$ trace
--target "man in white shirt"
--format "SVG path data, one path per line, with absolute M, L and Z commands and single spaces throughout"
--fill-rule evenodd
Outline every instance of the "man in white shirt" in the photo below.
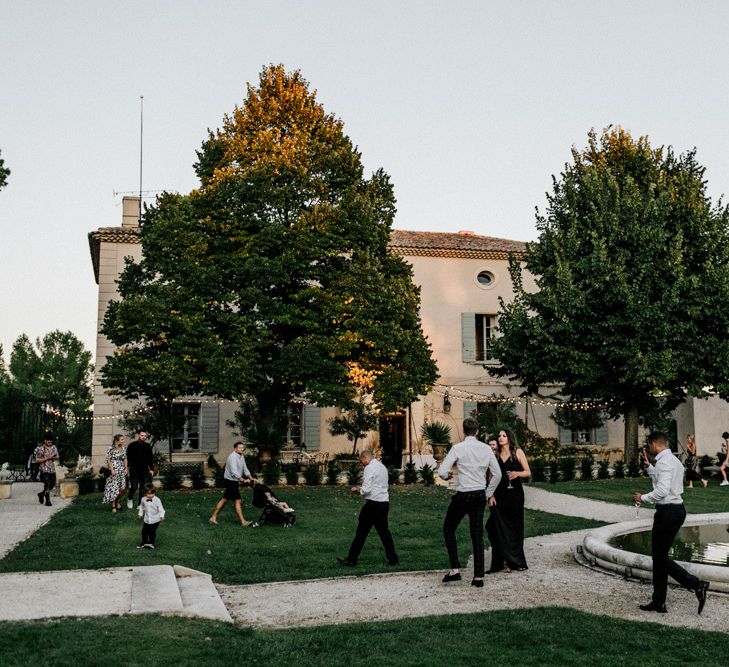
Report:
M 352 487 L 351 491 L 364 497 L 366 501 L 360 512 L 357 529 L 347 557 L 336 557 L 339 563 L 346 566 L 355 566 L 371 528 L 374 527 L 383 545 L 388 564 L 393 567 L 400 563 L 388 525 L 389 504 L 388 479 L 388 469 L 379 461 L 375 459 L 372 451 L 364 450 L 360 456 L 360 463 L 364 466 L 362 486 L 358 487 Z
M 246 448 L 243 442 L 237 441 L 233 446 L 233 452 L 227 457 L 223 479 L 225 487 L 223 498 L 218 502 L 212 515 L 209 520 L 211 524 L 217 525 L 217 518 L 220 512 L 229 501 L 233 501 L 236 514 L 242 526 L 247 527 L 253 524 L 245 519 L 242 512 L 240 489 L 240 482 L 254 481 L 245 462 L 244 453 Z
M 500 468 L 491 447 L 475 438 L 479 428 L 477 420 L 468 416 L 463 422 L 464 441 L 453 446 L 439 468 L 438 475 L 445 480 L 451 477 L 450 471 L 455 464 L 458 469 L 457 492 L 452 498 L 444 520 L 443 531 L 450 562 L 451 570 L 443 579 L 444 583 L 461 580 L 460 565 L 457 548 L 456 530 L 464 516 L 468 515 L 474 558 L 474 575 L 471 585 L 483 588 L 484 566 L 483 520 L 486 503 L 493 507 L 496 503 L 493 494 L 502 476 Z M 492 474 L 487 488 L 486 479 L 487 469 Z
M 641 451 L 640 462 L 645 467 L 653 485 L 653 491 L 647 494 L 633 493 L 633 499 L 635 503 L 647 502 L 655 504 L 656 508 L 652 532 L 653 592 L 652 601 L 639 607 L 644 611 L 667 612 L 666 605 L 667 580 L 669 575 L 682 586 L 694 592 L 699 602 L 697 613 L 701 613 L 705 605 L 709 582 L 698 579 L 669 558 L 669 550 L 687 515 L 682 501 L 684 469 L 682 464 L 673 454 L 668 446 L 667 436 L 661 432 L 652 432 L 648 439 L 650 451 L 655 456 L 655 465 L 651 465 L 645 451 Z

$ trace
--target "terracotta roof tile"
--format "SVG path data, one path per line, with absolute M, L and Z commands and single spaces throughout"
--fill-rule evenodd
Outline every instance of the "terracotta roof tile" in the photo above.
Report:
M 399 255 L 452 257 L 459 258 L 477 258 L 506 259 L 511 255 L 522 255 L 526 249 L 526 243 L 522 242 L 479 235 L 468 232 L 451 233 L 447 232 L 429 232 L 394 230 L 391 233 L 390 247 Z M 139 243 L 139 228 L 105 227 L 89 233 L 88 237 L 95 276 L 98 284 L 98 270 L 100 242 L 123 243 Z
M 526 243 L 517 241 L 477 235 L 470 232 L 449 233 L 443 232 L 428 232 L 392 230 L 390 246 L 400 254 L 461 257 L 507 257 L 511 254 L 521 255 L 526 251 Z

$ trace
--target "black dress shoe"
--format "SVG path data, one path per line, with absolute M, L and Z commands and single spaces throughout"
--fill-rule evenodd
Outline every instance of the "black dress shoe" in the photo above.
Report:
M 344 566 L 353 567 L 357 564 L 352 562 L 347 558 L 338 556 L 337 558 L 337 562 Z
M 701 614 L 706 602 L 707 592 L 711 583 L 703 580 L 699 582 L 698 586 L 695 591 L 696 596 L 698 600 L 698 614 Z
M 484 587 L 484 583 L 483 579 L 479 579 L 473 578 L 470 585 L 478 588 L 482 588 Z
M 643 611 L 653 611 L 659 613 L 667 613 L 667 610 L 665 604 L 659 605 L 651 601 L 650 603 L 638 606 Z
M 460 573 L 455 573 L 457 574 L 447 574 L 443 577 L 442 581 L 443 583 L 447 583 L 456 581 L 460 581 L 462 578 Z

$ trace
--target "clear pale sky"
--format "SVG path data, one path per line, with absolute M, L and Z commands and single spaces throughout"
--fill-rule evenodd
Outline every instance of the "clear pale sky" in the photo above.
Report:
M 536 239 L 534 212 L 575 146 L 584 146 L 588 130 L 618 123 L 636 135 L 648 134 L 654 145 L 671 145 L 680 152 L 696 147 L 714 198 L 729 190 L 729 96 L 726 76 L 729 69 L 729 2 L 534 1 L 530 2 L 281 1 L 36 1 L 0 0 L 0 152 L 12 174 L 0 197 L 0 339 L 7 361 L 12 343 L 22 332 L 34 338 L 56 328 L 73 331 L 95 353 L 96 292 L 87 240 L 89 230 L 121 223 L 121 192 L 139 190 L 139 96 L 144 94 L 144 189 L 187 192 L 196 186 L 192 165 L 200 142 L 245 95 L 245 82 L 256 82 L 263 65 L 276 62 L 302 71 L 326 109 L 342 118 L 369 171 L 382 166 L 392 177 L 399 204 L 395 228 L 430 231 L 471 230 L 479 234 L 522 240 Z

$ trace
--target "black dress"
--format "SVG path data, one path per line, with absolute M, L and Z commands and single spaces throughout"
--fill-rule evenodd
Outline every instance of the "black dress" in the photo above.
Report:
M 490 515 L 486 525 L 486 529 L 491 547 L 492 559 L 490 573 L 504 570 L 504 560 L 511 569 L 521 570 L 528 569 L 523 549 L 524 533 L 524 493 L 521 478 L 512 479 L 510 489 L 507 473 L 511 471 L 520 472 L 524 470 L 518 460 L 507 459 L 505 463 L 497 455 L 497 460 L 502 473 L 502 478 L 494 494 L 496 505 L 490 508 Z

